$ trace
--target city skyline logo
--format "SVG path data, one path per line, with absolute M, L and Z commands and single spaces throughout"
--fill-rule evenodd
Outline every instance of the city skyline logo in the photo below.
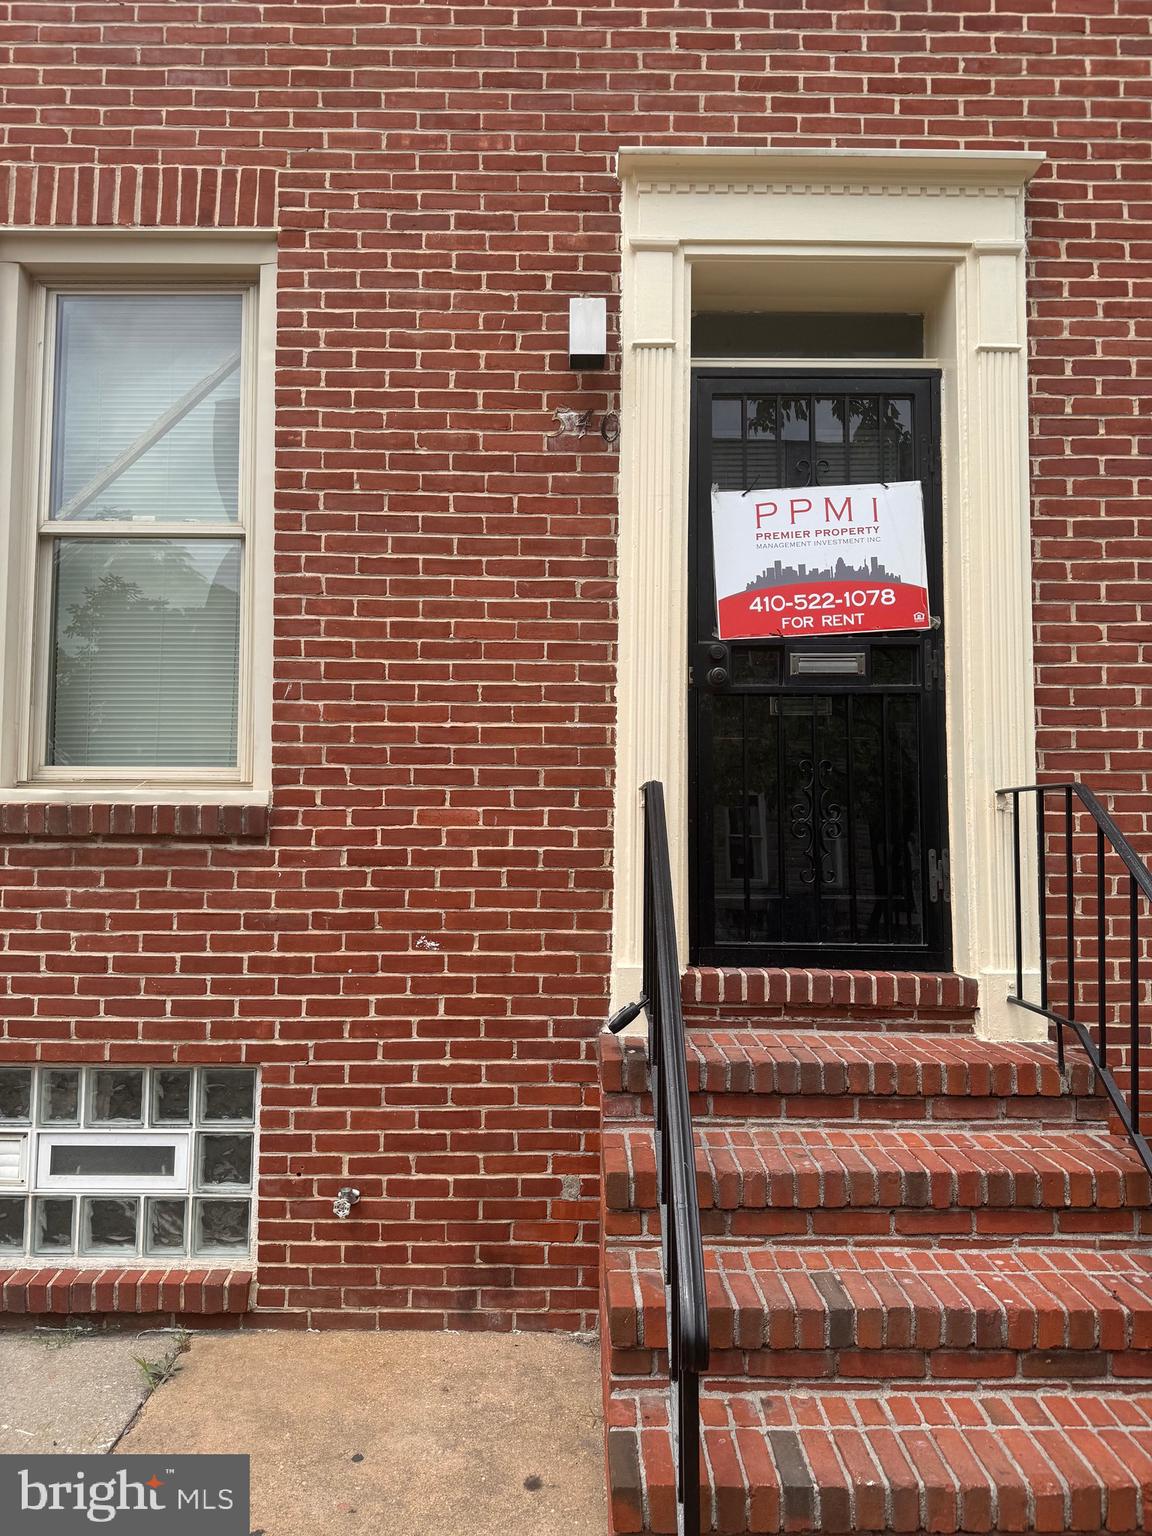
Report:
M 843 581 L 851 580 L 900 582 L 902 578 L 898 572 L 891 571 L 874 555 L 864 565 L 855 566 L 840 557 L 829 567 L 810 567 L 802 563 L 797 566 L 785 566 L 779 559 L 752 579 L 744 590 L 755 591 L 767 587 L 826 580 Z

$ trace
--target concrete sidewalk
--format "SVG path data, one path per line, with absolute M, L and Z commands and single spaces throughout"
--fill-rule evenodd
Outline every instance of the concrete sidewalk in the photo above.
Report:
M 0 1333 L 0 1454 L 98 1454 L 112 1449 L 152 1389 L 152 1381 L 162 1374 L 178 1351 L 181 1341 L 173 1332 L 96 1334 L 88 1330 L 72 1328 Z
M 253 1536 L 550 1536 L 606 1536 L 599 1355 L 594 1345 L 564 1337 L 541 1335 L 334 1332 L 317 1334 L 269 1332 L 195 1335 L 176 1375 L 152 1396 L 116 1451 L 126 1453 L 238 1452 L 251 1454 Z

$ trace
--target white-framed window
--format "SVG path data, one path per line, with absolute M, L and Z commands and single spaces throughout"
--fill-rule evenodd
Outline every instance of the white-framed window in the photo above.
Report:
M 256 1149 L 257 1079 L 255 1069 L 232 1067 L 68 1067 L 0 1066 L 0 1263 L 100 1260 L 106 1263 L 147 1258 L 152 1264 L 206 1257 L 244 1263 L 250 1256 Z
M 108 240 L 88 247 L 75 235 L 50 264 L 36 241 L 0 236 L 0 345 L 0 409 L 7 384 L 13 406 L 11 426 L 0 420 L 0 494 L 9 567 L 3 594 L 3 709 L 0 713 L 0 796 L 20 799 L 266 799 L 270 776 L 271 533 L 271 382 L 275 265 L 206 260 L 194 265 L 196 242 L 182 244 L 178 261 L 110 261 Z
M 176 1132 L 164 1134 L 131 1133 L 118 1136 L 99 1130 L 92 1132 L 41 1132 L 37 1138 L 36 1186 L 41 1189 L 80 1190 L 95 1187 L 111 1188 L 131 1184 L 133 1189 L 174 1190 L 188 1187 L 189 1135 Z

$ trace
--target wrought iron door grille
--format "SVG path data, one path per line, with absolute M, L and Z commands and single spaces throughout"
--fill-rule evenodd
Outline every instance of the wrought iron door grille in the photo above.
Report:
M 692 527 L 693 572 L 690 647 L 692 874 L 692 956 L 699 963 L 947 965 L 951 959 L 946 882 L 938 877 L 945 856 L 942 631 L 780 639 L 716 642 L 710 511 L 711 488 L 750 490 L 809 484 L 858 484 L 920 478 L 925 487 L 926 539 L 934 617 L 941 617 L 942 586 L 938 486 L 933 472 L 937 406 L 935 376 L 767 376 L 700 370 L 696 382 Z

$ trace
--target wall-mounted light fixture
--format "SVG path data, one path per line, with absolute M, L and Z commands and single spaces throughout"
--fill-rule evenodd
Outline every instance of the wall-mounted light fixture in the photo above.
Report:
M 569 367 L 575 370 L 598 370 L 605 368 L 607 347 L 606 298 L 578 297 L 569 299 Z

